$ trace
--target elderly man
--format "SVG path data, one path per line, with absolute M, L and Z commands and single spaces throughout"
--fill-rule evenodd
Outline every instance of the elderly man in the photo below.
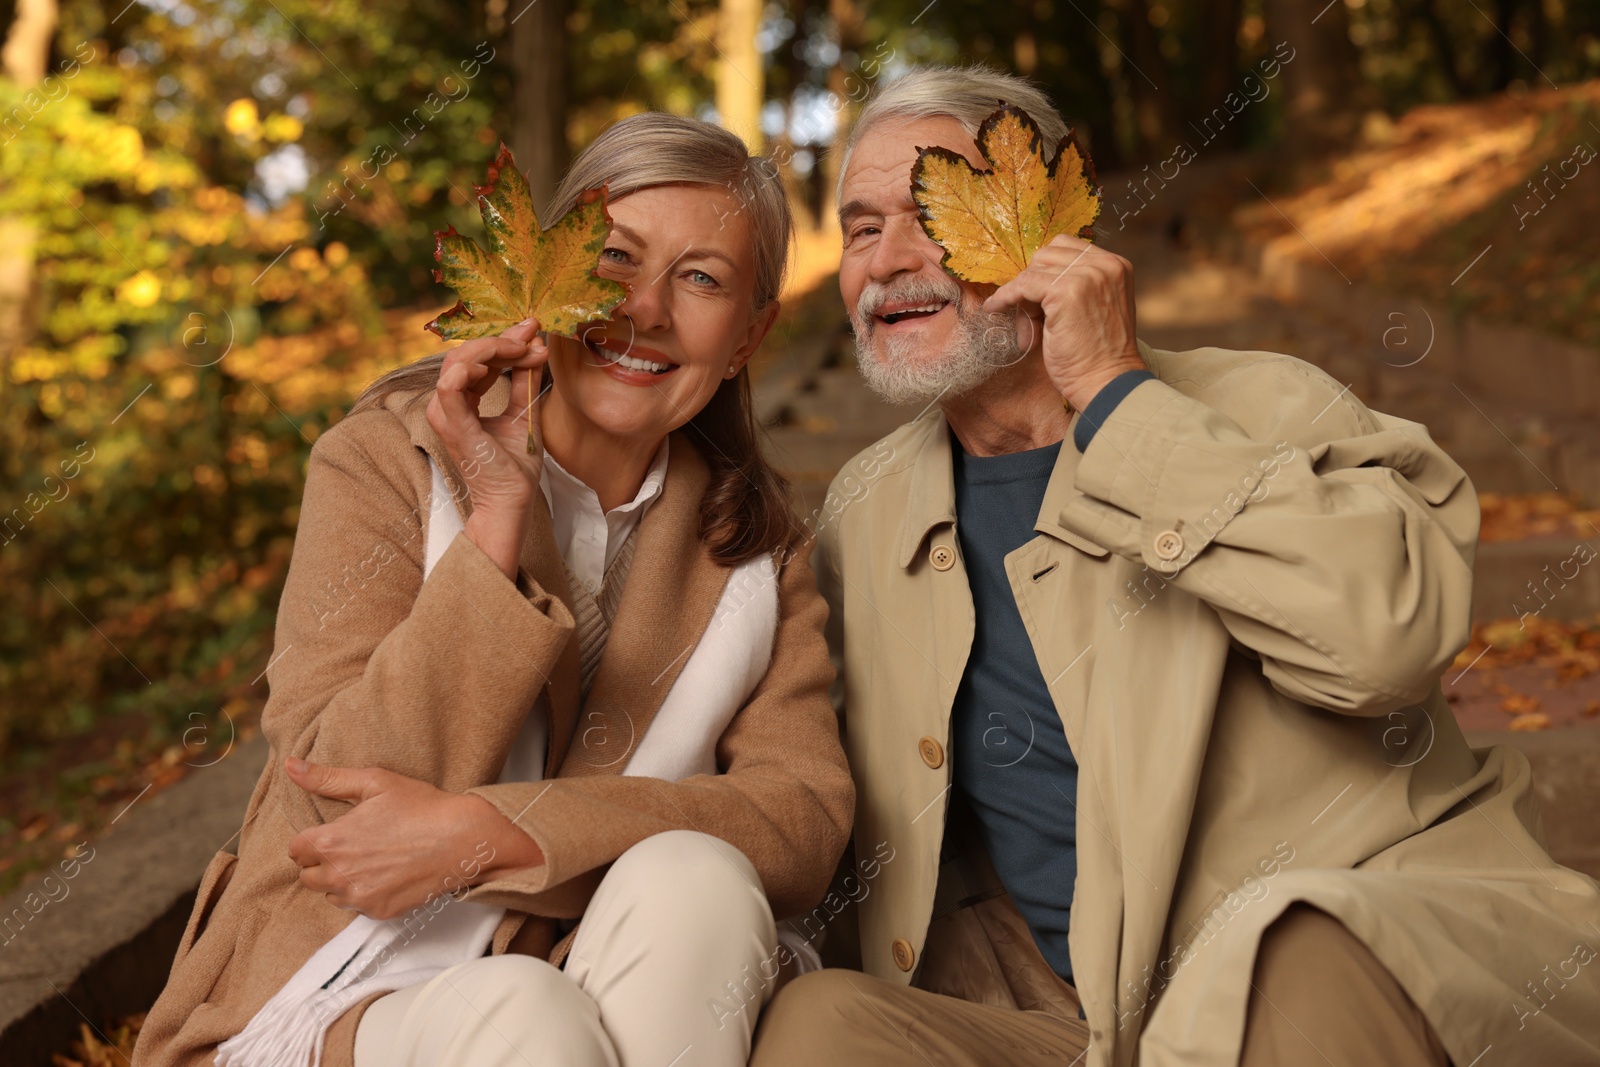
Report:
M 847 143 L 840 190 L 841 282 L 867 384 L 893 402 L 926 401 L 928 411 L 865 452 L 836 478 L 816 552 L 842 667 L 839 704 L 859 799 L 852 852 L 838 892 L 856 907 L 818 909 L 833 967 L 805 975 L 781 990 L 760 1026 L 754 1067 L 822 1064 L 1427 1065 L 1600 1063 L 1600 894 L 1594 881 L 1553 862 L 1542 843 L 1526 759 L 1509 748 L 1468 749 L 1437 681 L 1466 641 L 1478 507 L 1472 484 L 1418 425 L 1369 410 L 1313 366 L 1273 352 L 1159 351 L 1137 339 L 1129 262 L 1079 239 L 1058 236 L 999 289 L 953 280 L 919 223 L 909 176 L 919 146 L 946 146 L 982 167 L 974 132 L 1001 99 L 1028 112 L 1052 147 L 1066 130 L 1050 103 L 1026 83 L 991 71 L 918 69 L 882 90 L 863 111 Z

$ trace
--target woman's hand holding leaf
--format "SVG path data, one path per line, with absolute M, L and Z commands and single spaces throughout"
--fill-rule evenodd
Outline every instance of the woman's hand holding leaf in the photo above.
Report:
M 465 478 L 471 501 L 471 512 L 465 524 L 466 534 L 514 581 L 522 543 L 539 489 L 543 452 L 538 439 L 537 383 L 549 354 L 545 342 L 538 336 L 539 322 L 531 318 L 504 331 L 500 336 L 469 340 L 447 354 L 427 412 L 428 420 Z M 479 402 L 506 369 L 512 370 L 510 399 L 502 415 L 479 415 Z

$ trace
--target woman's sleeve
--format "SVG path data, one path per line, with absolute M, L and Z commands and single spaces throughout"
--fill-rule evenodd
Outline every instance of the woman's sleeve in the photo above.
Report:
M 425 581 L 421 580 L 430 500 L 417 498 L 416 483 L 428 484 L 427 460 L 392 413 L 379 410 L 352 415 L 319 438 L 312 450 L 292 559 L 279 608 L 262 726 L 277 761 L 291 755 L 338 767 L 379 766 L 455 792 L 498 775 L 494 762 L 532 708 L 574 624 L 565 606 L 521 573 L 515 585 L 465 533 L 457 534 Z M 310 796 L 316 818 L 327 822 L 350 808 L 344 801 Z
M 771 665 L 756 690 L 719 739 L 717 754 L 721 775 L 698 775 L 676 782 L 644 777 L 602 776 L 480 786 L 466 791 L 484 797 L 538 842 L 546 862 L 475 886 L 463 898 L 538 914 L 567 917 L 580 916 L 607 865 L 640 840 L 671 829 L 697 829 L 735 845 L 753 862 L 776 916 L 783 917 L 810 908 L 823 896 L 852 827 L 855 794 L 827 690 L 833 675 L 823 634 L 827 607 L 817 591 L 810 562 L 802 553 L 785 564 L 780 581 L 780 612 Z

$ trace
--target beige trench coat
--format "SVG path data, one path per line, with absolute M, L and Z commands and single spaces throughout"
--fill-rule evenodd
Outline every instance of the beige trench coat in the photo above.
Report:
M 1526 758 L 1510 748 L 1469 749 L 1441 693 L 1440 676 L 1466 641 L 1479 504 L 1469 480 L 1418 425 L 1369 410 L 1319 370 L 1285 355 L 1212 349 L 1171 353 L 1139 345 L 1158 381 L 1143 383 L 1116 408 L 1082 455 L 1065 441 L 1030 542 L 1006 557 L 1013 592 L 1081 773 L 1076 797 L 1061 804 L 1061 819 L 1076 819 L 1078 859 L 1069 945 L 1091 1037 L 1087 1064 L 1203 1067 L 1236 1063 L 1259 934 L 1292 902 L 1303 899 L 1339 917 L 1389 967 L 1433 1024 L 1457 1067 L 1600 1062 L 1600 894 L 1593 880 L 1553 863 L 1544 847 Z M 973 638 L 973 606 L 957 539 L 948 426 L 936 409 L 863 452 L 832 483 L 815 560 L 831 608 L 830 640 L 845 666 L 837 693 L 858 793 L 854 851 L 894 850 L 859 900 L 860 966 L 883 980 L 911 983 L 921 962 L 938 884 L 951 777 L 948 718 Z
M 138 1036 L 134 1067 L 209 1066 L 217 1043 L 235 1034 L 308 958 L 355 917 L 302 886 L 286 847 L 300 828 L 338 817 L 349 805 L 308 794 L 288 779 L 281 765 L 289 754 L 343 767 L 378 766 L 487 799 L 534 837 L 547 857 L 544 866 L 479 884 L 460 898 L 508 908 L 490 948 L 560 959 L 555 919 L 579 917 L 610 862 L 643 838 L 670 829 L 701 829 L 737 846 L 750 858 L 779 918 L 811 906 L 822 896 L 849 831 L 854 796 L 827 690 L 833 675 L 823 634 L 825 607 L 804 556 L 786 565 L 780 578 L 778 627 L 769 671 L 716 743 L 719 773 L 670 782 L 619 774 L 709 621 L 730 572 L 711 559 L 699 538 L 700 503 L 710 475 L 690 436 L 675 435 L 663 492 L 638 526 L 635 557 L 606 649 L 582 709 L 569 593 L 544 510 L 525 542 L 516 586 L 465 536 L 456 537 L 424 583 L 421 577 L 434 457 L 465 512 L 470 506 L 459 471 L 426 421 L 424 401 L 403 410 L 394 396 L 388 409 L 353 414 L 320 437 L 312 452 L 294 553 L 278 615 L 269 700 L 261 722 L 272 752 L 245 813 L 237 853 L 221 850 L 207 869 L 166 985 Z M 544 782 L 495 784 L 512 740 L 543 689 L 550 697 L 551 731 Z M 349 1067 L 359 1017 L 374 996 L 345 1012 L 328 1033 L 323 1063 Z M 503 411 L 510 389 L 502 379 L 481 402 L 485 415 Z

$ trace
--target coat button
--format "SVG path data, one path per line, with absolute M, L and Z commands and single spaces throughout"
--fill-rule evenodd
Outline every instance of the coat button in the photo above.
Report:
M 930 562 L 937 571 L 948 571 L 955 563 L 955 554 L 949 546 L 941 544 L 932 547 L 929 554 Z
M 941 743 L 931 736 L 923 736 L 918 743 L 919 754 L 924 762 L 929 768 L 934 769 L 941 767 L 944 761 L 944 753 Z
M 891 946 L 891 953 L 896 966 L 901 970 L 907 972 L 912 971 L 915 961 L 915 953 L 909 941 L 903 938 L 895 938 Z
M 1170 561 L 1176 559 L 1183 553 L 1184 543 L 1182 536 L 1175 530 L 1167 530 L 1157 534 L 1154 543 L 1154 550 L 1159 559 Z

